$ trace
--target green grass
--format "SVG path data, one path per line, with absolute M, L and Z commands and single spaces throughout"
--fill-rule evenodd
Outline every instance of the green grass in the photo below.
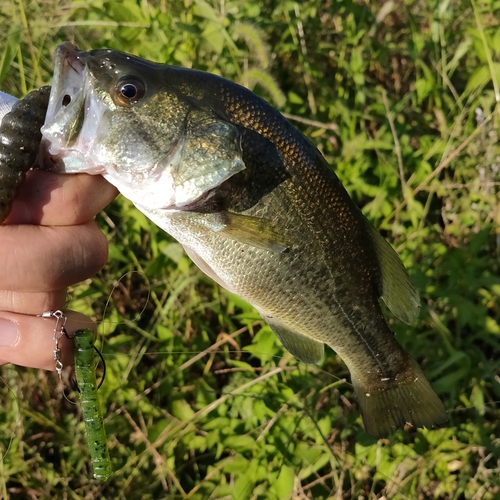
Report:
M 150 223 L 125 200 L 119 198 L 97 218 L 110 242 L 110 263 L 92 282 L 74 286 L 70 307 L 96 317 L 108 372 L 101 391 L 114 474 L 106 486 L 93 480 L 80 411 L 64 399 L 62 389 L 70 390 L 67 373 L 61 385 L 54 374 L 5 366 L 0 370 L 0 498 L 219 499 L 464 499 L 494 499 L 500 496 L 500 269 L 500 148 L 499 144 L 500 8 L 499 0 L 472 1 L 265 1 L 139 1 L 41 2 L 14 0 L 0 4 L 0 25 L 11 27 L 0 35 L 0 89 L 19 96 L 51 80 L 51 52 L 60 41 L 71 40 L 84 49 L 108 46 L 161 62 L 208 70 L 248 86 L 283 111 L 316 143 L 363 211 L 396 247 L 422 296 L 422 314 L 411 328 L 392 320 L 397 338 L 420 363 L 450 413 L 450 427 L 432 431 L 400 432 L 377 443 L 365 434 L 346 368 L 331 350 L 320 368 L 305 366 L 284 352 L 271 332 L 249 305 L 216 286 L 190 263 L 177 243 Z

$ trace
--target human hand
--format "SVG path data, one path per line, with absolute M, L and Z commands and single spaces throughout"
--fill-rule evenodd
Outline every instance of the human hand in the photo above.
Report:
M 118 191 L 101 177 L 83 174 L 63 175 L 39 171 L 30 171 L 13 205 L 12 211 L 0 228 L 0 254 L 2 258 L 0 269 L 0 362 L 51 370 L 56 369 L 53 354 L 55 344 L 53 338 L 55 319 L 36 317 L 44 311 L 63 309 L 65 303 L 67 287 L 92 276 L 103 267 L 107 259 L 107 241 L 92 218 L 116 197 Z M 66 329 L 69 335 L 82 328 L 95 328 L 93 322 L 83 315 L 69 311 L 64 311 L 68 318 Z M 63 338 L 60 343 L 63 365 L 72 364 L 72 343 Z

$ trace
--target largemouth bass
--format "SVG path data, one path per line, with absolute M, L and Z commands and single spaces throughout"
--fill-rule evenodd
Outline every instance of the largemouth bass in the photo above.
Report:
M 433 428 L 448 421 L 446 411 L 416 362 L 403 350 L 386 324 L 379 301 L 381 297 L 396 317 L 408 324 L 415 320 L 419 312 L 419 297 L 395 251 L 361 213 L 319 151 L 276 110 L 248 90 L 222 78 L 204 72 L 157 64 L 113 50 L 80 51 L 66 43 L 56 49 L 54 80 L 43 135 L 41 156 L 46 169 L 70 173 L 84 172 L 103 175 L 154 222 L 178 240 L 198 267 L 223 287 L 245 298 L 260 312 L 287 350 L 305 363 L 320 363 L 326 343 L 340 355 L 350 372 L 367 432 L 377 438 L 406 426 Z

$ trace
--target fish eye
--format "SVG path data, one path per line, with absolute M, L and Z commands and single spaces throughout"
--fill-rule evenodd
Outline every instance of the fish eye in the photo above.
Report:
M 143 82 L 137 78 L 128 76 L 120 79 L 116 85 L 115 104 L 122 106 L 129 106 L 138 102 L 145 94 L 145 86 Z

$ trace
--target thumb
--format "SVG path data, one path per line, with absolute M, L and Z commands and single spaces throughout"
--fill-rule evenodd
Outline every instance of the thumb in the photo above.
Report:
M 55 370 L 54 350 L 56 346 L 54 338 L 54 330 L 56 326 L 56 317 L 49 318 L 5 312 L 0 312 L 0 363 L 12 363 L 17 365 L 50 370 Z M 64 335 L 60 338 L 58 347 L 61 351 L 61 361 L 64 366 L 73 365 L 73 342 L 71 338 L 77 330 L 89 328 L 96 331 L 96 325 L 91 319 L 80 313 L 64 310 L 67 320 L 65 327 L 68 335 Z

